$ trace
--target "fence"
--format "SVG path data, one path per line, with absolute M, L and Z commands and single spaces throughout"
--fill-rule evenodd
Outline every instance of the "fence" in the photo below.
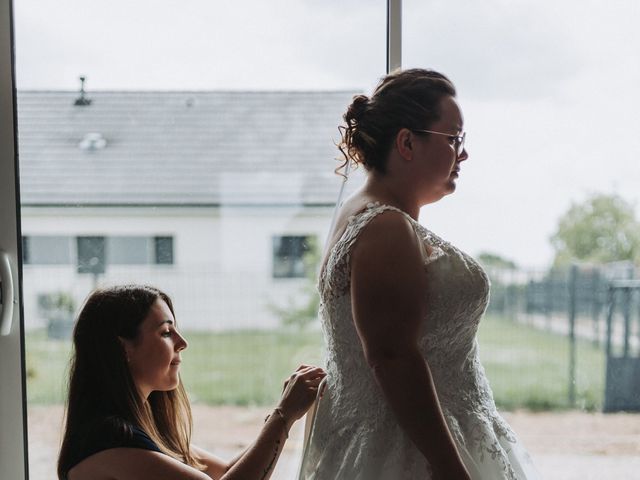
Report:
M 294 308 L 308 299 L 308 279 L 292 278 L 272 278 L 270 272 L 242 270 L 225 270 L 204 266 L 186 266 L 177 267 L 147 266 L 121 266 L 110 268 L 108 272 L 97 277 L 86 274 L 78 274 L 72 266 L 24 266 L 24 299 L 25 325 L 28 330 L 46 327 L 50 319 L 42 299 L 48 296 L 63 294 L 70 299 L 73 306 L 68 313 L 71 320 L 90 291 L 97 286 L 105 286 L 126 283 L 137 283 L 154 285 L 168 293 L 173 299 L 181 329 L 202 331 L 257 330 L 271 329 L 280 326 L 282 321 L 277 308 Z
M 502 408 L 534 408 L 539 409 L 577 407 L 592 409 L 602 408 L 605 389 L 605 366 L 613 364 L 604 354 L 608 331 L 613 353 L 627 351 L 628 357 L 639 354 L 640 316 L 640 292 L 618 293 L 614 309 L 607 290 L 615 278 L 633 276 L 631 268 L 578 266 L 572 269 L 537 271 L 487 269 L 492 282 L 491 299 L 487 312 L 492 318 L 481 323 L 480 351 L 497 401 Z M 292 361 L 320 361 L 323 340 L 315 328 L 307 332 L 284 328 L 282 319 L 273 307 L 277 304 L 286 311 L 294 310 L 289 300 L 305 303 L 309 294 L 309 279 L 273 279 L 266 275 L 248 271 L 224 272 L 200 266 L 192 268 L 122 268 L 98 279 L 100 284 L 131 282 L 151 283 L 169 292 L 174 299 L 181 328 L 189 331 L 193 365 L 211 365 L 213 374 L 194 369 L 190 384 L 200 399 L 208 403 L 242 403 L 262 402 L 278 389 L 273 387 L 289 369 Z M 25 319 L 28 329 L 27 362 L 34 372 L 29 381 L 29 394 L 40 402 L 56 402 L 62 397 L 49 393 L 48 379 L 62 378 L 69 343 L 43 339 L 41 329 L 45 324 L 38 311 L 38 295 L 60 291 L 69 292 L 76 307 L 93 286 L 93 277 L 52 268 L 25 268 Z M 618 373 L 610 374 L 607 380 L 627 378 Z M 263 371 L 251 358 L 259 358 L 259 366 L 275 364 Z M 246 378 L 246 372 L 256 372 L 257 378 Z M 53 351 L 59 356 L 59 361 L 52 361 Z M 605 328 L 609 317 L 611 329 Z M 230 393 L 223 397 L 218 392 Z
M 620 280 L 611 282 L 608 289 L 606 343 L 606 351 L 607 365 L 604 410 L 609 411 L 629 410 L 640 411 L 640 352 L 637 329 L 634 334 L 632 320 L 632 305 L 640 305 L 640 280 Z M 613 323 L 617 306 L 621 307 L 622 322 Z M 622 337 L 622 342 L 615 342 L 614 339 Z M 640 322 L 640 313 L 637 320 Z M 619 332 L 615 331 L 617 325 Z M 617 332 L 619 336 L 614 336 Z
M 488 312 L 521 323 L 566 337 L 569 345 L 567 362 L 568 378 L 567 390 L 568 404 L 572 406 L 576 404 L 576 379 L 579 360 L 576 353 L 576 341 L 589 340 L 595 348 L 606 349 L 606 391 L 604 409 L 610 411 L 625 409 L 640 410 L 640 402 L 627 401 L 633 397 L 640 398 L 640 369 L 637 358 L 640 354 L 640 288 L 631 288 L 629 282 L 637 286 L 635 266 L 622 262 L 603 266 L 577 265 L 568 268 L 539 271 L 488 269 L 492 281 L 491 296 Z M 615 397 L 614 392 L 622 392 L 617 396 L 628 400 L 617 402 L 611 399 Z M 616 357 L 612 352 L 621 350 L 622 354 Z

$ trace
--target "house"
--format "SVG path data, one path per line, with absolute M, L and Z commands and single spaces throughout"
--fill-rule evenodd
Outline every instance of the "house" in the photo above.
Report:
M 52 294 L 62 292 L 73 299 L 76 308 L 94 286 L 128 282 L 144 282 L 162 287 L 174 298 L 182 329 L 210 329 L 267 328 L 278 325 L 280 320 L 273 307 L 305 302 L 305 288 L 313 274 L 304 260 L 313 244 L 322 249 L 343 178 L 334 173 L 340 154 L 334 143 L 340 138 L 337 127 L 354 92 L 126 91 L 85 92 L 20 90 L 17 97 L 22 229 L 23 240 L 25 327 L 40 328 L 48 322 L 47 306 Z M 347 195 L 362 181 L 363 173 L 357 170 L 347 184 Z

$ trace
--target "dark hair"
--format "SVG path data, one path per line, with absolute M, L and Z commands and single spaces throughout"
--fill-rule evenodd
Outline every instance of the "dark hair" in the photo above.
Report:
M 65 479 L 74 457 L 73 441 L 88 425 L 104 419 L 120 421 L 119 429 L 128 432 L 128 425 L 134 425 L 144 430 L 165 454 L 198 468 L 204 467 L 190 452 L 192 420 L 189 402 L 181 380 L 177 388 L 170 391 L 153 391 L 146 401 L 140 397 L 129 369 L 123 344 L 120 339 L 135 339 L 153 304 L 159 299 L 164 300 L 173 314 L 173 305 L 168 295 L 152 286 L 125 285 L 94 290 L 86 300 L 77 319 L 73 333 L 73 353 L 71 361 L 64 436 L 58 460 L 58 478 Z
M 343 164 L 335 171 L 339 172 L 350 162 L 364 165 L 367 170 L 374 169 L 381 173 L 386 173 L 386 160 L 394 138 L 402 128 L 417 129 L 426 129 L 440 118 L 439 103 L 444 96 L 456 96 L 455 87 L 447 77 L 433 70 L 420 69 L 396 70 L 383 77 L 370 98 L 365 95 L 356 95 L 343 117 L 346 124 L 339 127 L 342 139 L 338 146 L 344 157 Z

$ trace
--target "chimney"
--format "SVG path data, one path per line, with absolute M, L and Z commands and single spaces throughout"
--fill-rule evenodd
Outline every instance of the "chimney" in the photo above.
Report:
M 92 100 L 85 97 L 85 90 L 84 86 L 86 78 L 85 76 L 80 76 L 79 78 L 81 83 L 80 92 L 80 96 L 75 100 L 74 105 L 77 106 L 87 106 L 91 104 Z

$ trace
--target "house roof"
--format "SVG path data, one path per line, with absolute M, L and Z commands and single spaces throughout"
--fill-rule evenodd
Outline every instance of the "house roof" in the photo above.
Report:
M 20 171 L 22 204 L 35 206 L 112 205 L 331 205 L 335 203 L 342 178 L 334 173 L 340 153 L 333 143 L 340 137 L 337 128 L 354 92 L 251 92 L 229 91 L 196 92 L 100 91 L 87 93 L 91 105 L 74 106 L 79 92 L 57 91 L 19 91 L 17 98 Z M 347 188 L 352 191 L 355 181 Z

